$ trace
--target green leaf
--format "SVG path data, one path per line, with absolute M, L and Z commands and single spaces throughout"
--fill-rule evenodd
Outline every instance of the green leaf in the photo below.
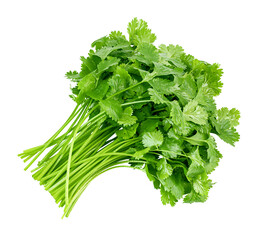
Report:
M 137 120 L 137 117 L 136 116 L 132 116 L 133 112 L 132 108 L 130 107 L 126 107 L 128 108 L 125 108 L 122 115 L 118 121 L 118 123 L 125 126 L 129 126 L 135 124 Z
M 142 142 L 145 147 L 151 147 L 156 146 L 156 147 L 160 146 L 163 142 L 163 136 L 161 132 L 157 130 L 156 130 L 152 132 L 145 132 L 142 137 Z
M 234 146 L 235 142 L 239 141 L 240 136 L 236 130 L 235 128 L 231 127 L 230 121 L 227 119 L 216 122 L 215 126 L 218 133 L 217 134 L 221 139 L 227 143 L 232 144 L 230 145 Z
M 129 38 L 129 42 L 134 45 L 137 46 L 141 43 L 145 42 L 148 43 L 152 43 L 156 40 L 156 36 L 151 31 L 148 27 L 148 26 L 147 22 L 143 21 L 142 19 L 138 20 L 139 19 L 135 18 L 128 24 L 127 32 L 128 30 Z
M 109 55 L 112 55 L 112 52 L 116 50 L 123 49 L 128 49 L 130 47 L 127 41 L 122 38 L 118 38 L 117 40 L 109 41 L 108 39 L 107 44 L 108 45 L 110 45 L 101 48 L 97 51 L 96 51 L 95 55 L 99 57 L 102 60 L 106 59 Z
M 195 151 L 190 152 L 188 155 L 191 160 L 191 163 L 187 172 L 187 177 L 188 179 L 192 179 L 201 174 L 205 171 L 204 167 L 204 163 L 199 153 L 199 148 L 197 147 Z
M 182 129 L 186 125 L 184 116 L 180 106 L 178 102 L 176 101 L 172 101 L 171 104 L 171 108 L 172 106 L 171 110 L 170 115 L 172 118 L 173 123 L 181 127 Z
M 65 74 L 66 78 L 72 80 L 74 82 L 80 81 L 78 80 L 81 78 L 80 74 L 76 71 L 70 71 Z
M 205 146 L 207 141 L 206 140 L 208 139 L 208 135 L 204 133 L 196 132 L 196 134 L 190 137 L 186 137 L 183 139 L 193 145 L 204 146 Z
M 222 158 L 222 157 L 221 153 L 217 150 L 216 145 L 215 139 L 211 136 L 206 140 L 206 142 L 208 145 L 207 153 L 208 161 L 209 162 L 205 163 L 205 169 L 208 174 L 215 170 L 216 167 L 218 166 L 220 158 Z
M 107 45 L 108 37 L 106 36 L 103 37 L 98 39 L 94 41 L 91 45 L 91 47 L 95 47 L 96 49 L 97 50 L 98 50 Z
M 190 101 L 196 97 L 197 91 L 197 86 L 193 77 L 191 74 L 186 74 L 183 76 L 179 76 L 176 78 L 175 79 L 175 84 L 181 85 L 179 87 L 174 89 L 174 93 L 179 99 L 182 104 L 185 105 Z
M 124 140 L 132 138 L 136 133 L 137 128 L 139 124 L 137 123 L 131 126 L 124 127 L 116 132 L 117 136 L 120 138 L 124 139 Z
M 147 82 L 153 87 L 154 91 L 155 90 L 159 93 L 168 95 L 174 93 L 176 90 L 177 92 L 178 86 L 176 84 L 168 79 L 160 78 L 154 78 L 151 80 Z
M 182 75 L 183 71 L 183 69 L 173 68 L 174 67 L 165 66 L 164 64 L 160 63 L 154 62 L 154 67 L 155 65 L 154 72 L 156 75 L 157 76 L 175 75 Z
M 145 169 L 144 169 L 147 176 L 150 181 L 155 181 L 156 180 L 155 177 L 155 169 L 150 165 L 152 164 L 146 164 L 145 167 Z
M 169 164 L 165 158 L 162 158 L 157 164 L 157 170 L 158 170 L 157 174 L 158 178 L 162 180 L 168 177 L 173 174 L 173 169 L 171 165 Z
M 104 47 L 98 50 L 95 54 L 97 56 L 101 58 L 101 60 L 102 60 L 106 59 L 109 54 L 114 50 L 115 50 L 113 46 L 112 48 L 111 46 L 109 47 Z
M 184 197 L 184 203 L 189 203 L 200 202 L 204 202 L 206 201 L 208 196 L 204 195 L 201 195 L 193 190 L 191 190 L 191 192 Z
M 165 179 L 162 181 L 163 187 L 164 187 L 166 191 L 171 192 L 176 199 L 181 199 L 185 192 L 185 188 L 184 186 L 185 182 L 182 176 L 181 172 L 178 172 L 174 171 L 174 173 L 170 176 L 169 176 Z
M 144 157 L 144 155 L 148 153 L 150 150 L 150 148 L 146 148 L 135 152 L 133 157 L 136 159 L 140 159 Z
M 82 62 L 80 76 L 83 77 L 92 72 L 96 70 L 97 68 L 97 66 L 101 60 L 100 59 L 100 58 L 94 55 L 92 55 L 87 58 L 81 57 L 81 60 Z
M 158 62 L 159 60 L 159 54 L 156 47 L 153 44 L 145 42 L 140 44 L 139 45 L 137 50 L 144 56 L 145 60 L 146 59 L 150 62 Z
M 240 114 L 239 110 L 238 110 L 234 108 L 233 107 L 230 111 L 228 108 L 224 107 L 222 108 L 217 111 L 217 115 L 218 121 L 228 120 L 230 121 L 230 125 L 231 127 L 235 127 L 235 126 L 239 125 Z
M 151 132 L 155 131 L 155 130 L 158 126 L 158 120 L 156 119 L 147 119 L 143 121 L 142 122 L 140 126 L 139 133 L 142 134 L 145 132 Z
M 197 94 L 195 98 L 196 101 L 205 108 L 207 112 L 212 112 L 213 114 L 216 110 L 216 104 L 213 98 L 213 96 L 207 84 L 205 83 L 203 83 L 199 88 Z
M 109 92 L 107 96 L 110 96 L 125 89 L 128 85 L 131 79 L 130 75 L 128 73 L 123 67 L 119 66 L 118 66 L 115 71 L 113 76 L 108 80 L 108 85 L 109 83 L 110 88 Z M 118 97 L 120 96 L 116 96 L 116 100 Z
M 187 121 L 191 121 L 197 124 L 204 125 L 207 123 L 208 116 L 207 112 L 203 108 L 199 106 L 197 101 L 193 100 L 192 100 L 185 106 L 183 112 L 184 116 Z
M 208 194 L 209 189 L 212 187 L 212 181 L 208 179 L 206 174 L 202 174 L 204 175 L 199 175 L 198 177 L 193 180 L 193 187 L 194 191 L 201 195 L 205 196 L 209 195 Z
M 82 78 L 78 84 L 78 88 L 80 91 L 78 96 L 76 100 L 79 104 L 80 103 L 84 100 L 85 97 L 89 96 L 89 92 L 90 93 L 96 88 L 97 84 L 97 80 L 93 73 L 91 73 Z
M 109 86 L 107 82 L 108 81 L 103 80 L 98 83 L 97 87 L 91 90 L 86 92 L 87 95 L 93 99 L 98 100 L 102 100 L 106 94 L 108 90 Z
M 169 130 L 172 125 L 172 121 L 168 118 L 165 118 L 162 122 L 164 130 L 167 131 Z
M 213 96 L 216 96 L 220 94 L 221 93 L 221 89 L 223 85 L 220 79 L 223 73 L 223 71 L 224 70 L 220 69 L 220 65 L 215 63 L 216 64 L 211 65 L 209 64 L 205 66 L 207 66 L 206 73 L 206 81 L 213 94 Z
M 78 84 L 78 89 L 79 89 L 84 92 L 86 93 L 87 92 L 91 91 L 95 88 L 97 84 L 97 80 L 93 73 L 91 73 L 82 78 L 80 82 Z
M 97 67 L 98 71 L 98 74 L 100 74 L 105 71 L 109 69 L 109 68 L 118 64 L 120 60 L 120 59 L 113 57 L 110 58 L 105 60 L 104 60 L 99 63 Z
M 122 107 L 121 107 L 120 103 L 114 100 L 110 99 L 108 100 L 101 100 L 100 103 L 101 109 L 106 112 L 107 115 L 114 120 L 117 121 L 120 119 L 123 113 Z
M 163 144 L 160 147 L 161 150 L 163 150 L 165 151 L 162 151 L 162 155 L 168 158 L 177 158 L 177 156 L 181 154 L 183 150 L 181 144 L 182 146 L 182 142 L 181 140 L 177 140 L 173 138 L 166 137 L 164 140 Z
M 163 204 L 164 205 L 168 204 L 169 202 L 171 206 L 175 206 L 175 205 L 177 201 L 177 200 L 174 195 L 170 192 L 166 191 L 162 185 L 161 190 L 161 200 Z
M 199 153 L 199 147 L 196 147 L 195 150 L 194 150 L 188 154 L 189 157 L 192 161 L 192 163 L 196 163 L 198 165 L 203 166 L 203 164 L 204 164 L 202 159 Z
M 125 41 L 123 42 L 127 41 L 125 36 L 124 36 L 122 32 L 118 31 L 112 31 L 109 35 L 110 38 L 113 39 L 120 41 L 118 40 L 120 39 Z
M 162 94 L 151 88 L 150 89 L 149 87 L 148 92 L 151 97 L 151 100 L 156 104 L 162 104 L 167 103 L 169 102 L 167 98 Z
M 171 44 L 167 46 L 165 44 L 161 44 L 159 47 L 159 51 L 163 57 L 169 60 L 169 59 L 174 58 L 178 58 L 182 55 L 184 50 L 183 49 L 181 46 L 177 45 L 176 46 L 172 44 Z

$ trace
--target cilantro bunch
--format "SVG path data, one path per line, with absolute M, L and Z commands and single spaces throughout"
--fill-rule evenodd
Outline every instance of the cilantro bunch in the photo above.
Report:
M 214 183 L 207 177 L 217 166 L 222 156 L 217 148 L 214 136 L 218 136 L 224 141 L 232 145 L 240 138 L 235 128 L 239 123 L 239 111 L 234 108 L 230 110 L 226 108 L 217 109 L 213 98 L 221 93 L 222 82 L 220 80 L 223 73 L 218 64 L 212 64 L 196 59 L 183 51 L 182 47 L 162 44 L 157 48 L 153 43 L 156 39 L 155 34 L 151 32 L 145 21 L 134 18 L 128 25 L 128 40 L 120 31 L 113 31 L 109 35 L 94 41 L 87 57 L 81 57 L 81 71 L 68 71 L 65 76 L 72 81 L 72 93 L 70 97 L 77 103 L 75 109 L 60 129 L 47 141 L 42 145 L 26 150 L 19 155 L 27 164 L 26 170 L 38 159 L 37 167 L 32 170 L 34 179 L 39 181 L 54 198 L 60 207 L 64 207 L 64 216 L 68 216 L 82 193 L 93 179 L 105 172 L 112 169 L 122 167 L 128 167 L 141 170 L 145 173 L 156 189 L 160 189 L 162 203 L 174 206 L 178 200 L 183 199 L 184 203 L 203 202 L 207 200 L 209 190 Z

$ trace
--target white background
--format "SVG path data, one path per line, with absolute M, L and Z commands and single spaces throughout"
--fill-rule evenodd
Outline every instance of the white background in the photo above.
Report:
M 0 206 L 0 239 L 8 240 L 17 239 L 87 239 L 91 240 L 98 239 L 190 239 L 242 239 L 249 240 L 254 239 L 253 174 L 254 161 L 253 152 L 254 143 L 253 118 L 253 88 L 254 50 L 253 25 L 254 21 L 252 1 L 243 0 L 239 1 L 188 1 L 139 1 L 115 1 L 111 0 L 99 1 L 53 1 L 4 0 L 0 4 L 0 79 L 1 125 Z M 153 188 L 152 184 L 142 172 L 136 170 L 124 169 L 113 170 L 97 178 L 86 190 L 75 207 L 69 218 L 61 220 L 62 210 L 57 207 L 52 198 L 39 184 L 32 179 L 29 171 L 23 172 L 25 165 L 17 156 L 22 150 L 43 143 L 65 120 L 76 104 L 69 98 L 69 82 L 64 76 L 67 71 L 80 69 L 80 56 L 86 56 L 92 42 L 114 30 L 126 31 L 127 24 L 134 16 L 146 20 L 157 37 L 156 45 L 173 43 L 183 46 L 186 52 L 190 53 L 199 59 L 212 63 L 216 62 L 220 63 L 225 72 L 222 80 L 224 84 L 222 94 L 217 99 L 218 106 L 237 107 L 241 112 L 241 120 L 238 129 L 242 138 L 234 148 L 218 140 L 219 149 L 224 155 L 220 165 L 210 178 L 217 183 L 211 190 L 208 201 L 203 204 L 189 204 L 178 203 L 174 208 L 162 205 L 160 201 L 160 193 Z

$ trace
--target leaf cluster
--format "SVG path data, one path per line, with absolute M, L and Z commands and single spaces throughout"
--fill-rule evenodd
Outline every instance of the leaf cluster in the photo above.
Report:
M 72 97 L 79 105 L 90 99 L 101 107 L 97 114 L 105 112 L 107 117 L 104 121 L 118 127 L 116 132 L 118 141 L 130 139 L 140 139 L 127 151 L 133 156 L 129 158 L 131 167 L 142 169 L 153 183 L 155 188 L 160 190 L 163 204 L 169 203 L 173 206 L 182 197 L 186 203 L 203 202 L 207 199 L 209 190 L 213 185 L 208 176 L 217 166 L 222 156 L 217 148 L 214 135 L 218 136 L 224 141 L 234 146 L 235 142 L 239 140 L 239 135 L 235 128 L 239 123 L 239 111 L 235 109 L 222 108 L 217 110 L 214 98 L 220 94 L 222 86 L 221 77 L 223 72 L 218 63 L 212 64 L 199 60 L 184 52 L 183 48 L 178 45 L 167 45 L 161 44 L 158 48 L 153 44 L 156 38 L 145 21 L 134 18 L 128 25 L 128 39 L 120 32 L 115 31 L 93 42 L 88 58 L 81 57 L 82 64 L 81 71 L 68 72 L 66 76 L 77 84 L 72 89 Z M 146 163 L 133 163 L 134 160 L 144 159 Z

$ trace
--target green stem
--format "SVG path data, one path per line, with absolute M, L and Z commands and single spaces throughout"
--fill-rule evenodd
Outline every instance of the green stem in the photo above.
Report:
M 36 160 L 49 145 L 59 134 L 71 121 L 77 114 L 76 110 L 78 109 L 79 105 L 77 105 L 71 115 L 58 131 L 45 143 L 43 148 L 33 159 L 24 169 L 25 170 L 27 170 Z

